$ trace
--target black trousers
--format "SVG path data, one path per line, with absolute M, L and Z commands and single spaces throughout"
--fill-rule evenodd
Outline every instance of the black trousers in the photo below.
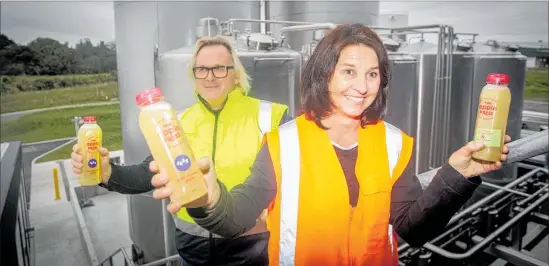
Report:
M 175 239 L 178 252 L 183 261 L 181 266 L 235 266 L 239 265 L 262 266 L 268 265 L 268 248 L 269 232 L 243 236 L 234 239 L 201 237 L 188 234 L 176 228 L 176 235 Z

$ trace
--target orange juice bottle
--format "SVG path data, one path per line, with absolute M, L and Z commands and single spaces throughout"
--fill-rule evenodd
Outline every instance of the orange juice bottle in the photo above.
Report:
M 101 157 L 99 153 L 99 149 L 102 145 L 102 141 L 103 135 L 102 130 L 96 123 L 96 116 L 87 116 L 83 118 L 84 123 L 80 128 L 77 135 L 78 143 L 83 159 L 83 167 L 82 172 L 77 180 L 81 186 L 91 186 L 99 184 L 102 180 Z
M 178 203 L 183 205 L 200 199 L 205 200 L 207 192 L 207 187 L 202 175 L 201 171 L 198 167 L 192 151 L 183 133 L 175 111 L 170 104 L 164 101 L 164 97 L 162 91 L 158 88 L 152 88 L 142 92 L 136 96 L 136 103 L 140 107 L 139 120 L 139 125 L 153 156 L 160 170 L 166 174 L 169 179 L 167 186 L 171 188 L 173 192 L 170 198 L 171 202 Z
M 483 88 L 480 95 L 474 138 L 475 142 L 483 142 L 485 146 L 482 150 L 473 153 L 472 157 L 484 161 L 495 162 L 501 160 L 502 151 L 504 144 L 504 137 L 506 133 L 506 129 L 511 101 L 511 93 L 508 87 L 509 81 L 509 76 L 505 74 L 492 73 L 487 75 L 486 84 Z

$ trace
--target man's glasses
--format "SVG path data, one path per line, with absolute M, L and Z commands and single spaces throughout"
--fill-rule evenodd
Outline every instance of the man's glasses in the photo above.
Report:
M 193 70 L 194 77 L 197 79 L 204 79 L 208 77 L 209 72 L 213 72 L 212 73 L 215 78 L 225 78 L 228 74 L 229 70 L 234 68 L 234 66 L 217 66 L 213 67 L 194 67 Z

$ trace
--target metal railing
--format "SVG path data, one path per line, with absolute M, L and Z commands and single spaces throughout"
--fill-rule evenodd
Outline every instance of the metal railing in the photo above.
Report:
M 27 189 L 24 180 L 24 175 L 21 142 L 14 142 L 2 143 L 2 155 L 0 159 L 1 166 L 0 205 L 0 265 L 9 265 L 34 266 L 35 251 L 34 246 L 34 228 L 30 225 L 27 197 Z
M 115 265 L 113 264 L 115 256 L 119 254 L 119 253 L 123 256 L 124 262 L 124 266 L 133 266 L 135 265 L 132 260 L 128 255 L 124 248 L 121 248 L 117 250 L 102 262 L 97 266 L 111 266 Z

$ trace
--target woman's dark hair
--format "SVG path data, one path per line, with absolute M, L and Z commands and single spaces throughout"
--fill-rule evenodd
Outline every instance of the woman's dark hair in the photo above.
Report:
M 361 24 L 347 24 L 339 26 L 332 30 L 320 41 L 303 70 L 300 83 L 301 89 L 301 96 L 302 110 L 308 119 L 314 120 L 319 127 L 326 129 L 321 123 L 321 119 L 330 115 L 333 106 L 329 99 L 328 85 L 333 76 L 335 68 L 342 50 L 349 45 L 357 45 L 362 44 L 371 48 L 375 51 L 379 61 L 380 81 L 380 87 L 375 99 L 367 109 L 361 114 L 361 126 L 364 127 L 367 123 L 379 121 L 384 118 L 386 110 L 388 85 L 390 78 L 390 70 L 387 53 L 383 43 L 376 33 L 368 27 Z

